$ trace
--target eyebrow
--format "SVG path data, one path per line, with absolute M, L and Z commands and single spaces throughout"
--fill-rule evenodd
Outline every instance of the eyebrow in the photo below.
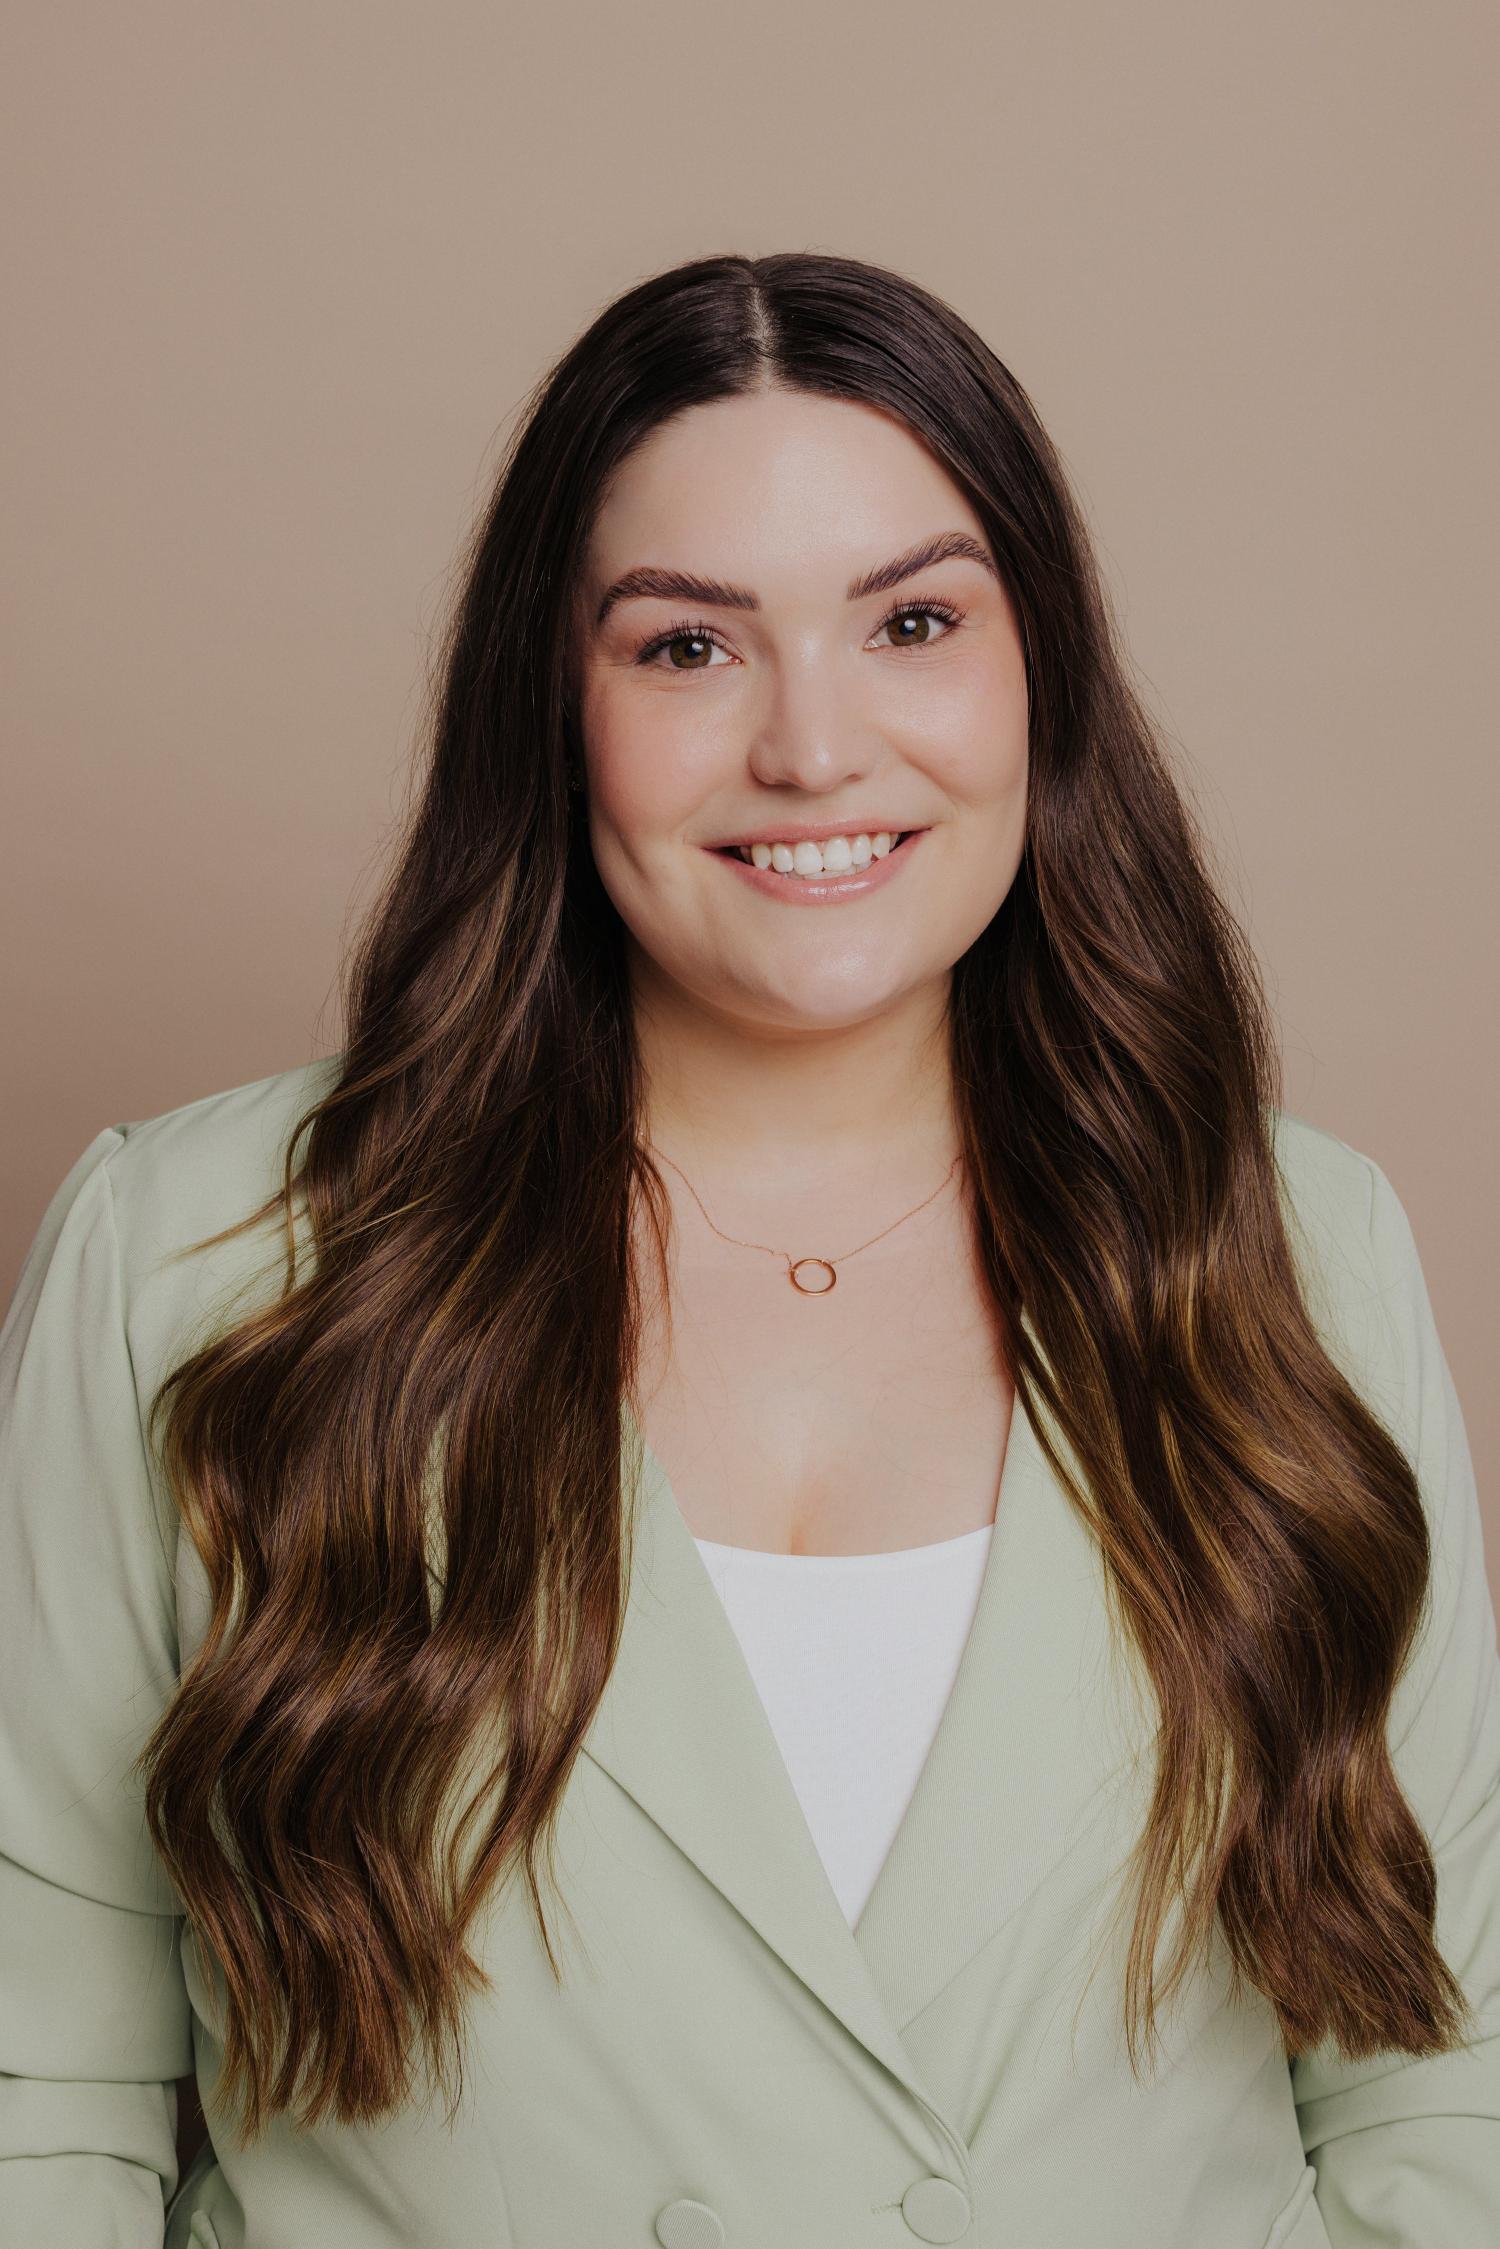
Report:
M 757 612 L 762 607 L 756 594 L 748 588 L 683 572 L 642 565 L 627 572 L 607 587 L 594 618 L 596 631 L 616 604 L 635 598 L 648 597 L 690 601 L 709 606 Z M 999 581 L 999 572 L 987 548 L 966 532 L 950 531 L 932 535 L 901 554 L 852 580 L 846 590 L 846 601 L 858 601 L 887 590 L 946 559 L 963 558 L 977 562 Z

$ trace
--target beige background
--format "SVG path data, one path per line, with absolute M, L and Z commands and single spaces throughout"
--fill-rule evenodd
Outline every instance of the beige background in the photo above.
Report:
M 1500 46 L 1493 11 L 1448 0 L 999 6 L 509 7 L 453 4 L 39 5 L 10 8 L 0 129 L 7 245 L 4 575 L 6 801 L 0 891 L 5 1072 L 1 1276 L 6 1292 L 49 1193 L 92 1134 L 336 1047 L 335 964 L 400 807 L 428 655 L 456 552 L 520 396 L 601 304 L 635 278 L 704 251 L 818 246 L 894 264 L 950 298 L 1028 387 L 1074 473 L 1143 683 L 1209 825 L 1227 892 L 1252 931 L 1284 1027 L 1286 1105 L 1378 1158 L 1411 1212 L 1476 1453 L 1500 1587 L 1500 1405 L 1491 1376 L 1498 1197 L 1493 1163 L 1497 633 L 1493 93 Z

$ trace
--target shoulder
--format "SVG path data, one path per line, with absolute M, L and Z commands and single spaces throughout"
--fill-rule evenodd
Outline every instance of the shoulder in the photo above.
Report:
M 1312 1241 L 1330 1249 L 1368 1234 L 1377 1167 L 1370 1157 L 1334 1133 L 1279 1107 L 1273 1114 L 1272 1144 L 1288 1214 Z
M 1416 1439 L 1423 1389 L 1430 1387 L 1441 1357 L 1421 1259 L 1407 1210 L 1378 1160 L 1325 1129 L 1278 1109 L 1273 1138 L 1289 1240 L 1308 1311 L 1324 1345 L 1358 1391 L 1410 1448 Z
M 148 1117 L 120 1122 L 110 1127 L 116 1141 L 107 1158 L 119 1220 L 142 1243 L 162 1246 L 220 1230 L 259 1205 L 280 1185 L 286 1148 L 299 1119 L 337 1080 L 343 1057 L 335 1054 L 212 1093 Z
M 284 1230 L 276 1213 L 221 1243 L 208 1240 L 256 1213 L 282 1186 L 286 1152 L 302 1116 L 336 1083 L 344 1057 L 334 1054 L 209 1094 L 147 1117 L 120 1121 L 101 1132 L 85 1155 L 97 1150 L 120 1267 L 121 1291 L 133 1356 L 148 1387 L 190 1343 L 202 1339 L 218 1319 L 248 1307 L 247 1292 L 279 1289 L 284 1267 Z

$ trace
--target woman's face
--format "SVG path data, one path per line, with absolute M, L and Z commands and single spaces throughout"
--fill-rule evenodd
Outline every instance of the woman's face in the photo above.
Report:
M 902 421 L 868 405 L 772 389 L 685 410 L 655 432 L 618 470 L 596 518 L 580 588 L 578 690 L 592 849 L 601 879 L 627 928 L 632 975 L 748 1029 L 831 1031 L 935 991 L 1004 901 L 1021 859 L 1026 825 L 1028 710 L 1022 639 L 978 520 L 945 469 Z M 775 847 L 771 867 L 747 866 L 730 847 L 752 841 Z M 837 837 L 830 870 L 798 845 Z M 921 564 L 919 550 L 963 541 L 970 546 Z M 878 840 L 907 832 L 911 838 L 882 856 Z M 779 872 L 792 846 L 798 871 Z

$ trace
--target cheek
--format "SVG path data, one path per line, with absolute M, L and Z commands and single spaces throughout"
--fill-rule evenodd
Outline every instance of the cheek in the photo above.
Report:
M 617 835 L 624 850 L 674 836 L 692 817 L 721 777 L 726 755 L 723 723 L 700 711 L 696 716 L 687 709 L 687 696 L 673 706 L 668 696 L 599 695 L 585 707 L 584 722 L 589 789 L 595 816 Z
M 953 801 L 979 809 L 1010 804 L 1025 784 L 1028 764 L 1028 712 L 1024 677 L 998 663 L 957 668 L 939 692 L 929 694 L 913 722 L 912 741 L 921 740 L 923 761 Z

